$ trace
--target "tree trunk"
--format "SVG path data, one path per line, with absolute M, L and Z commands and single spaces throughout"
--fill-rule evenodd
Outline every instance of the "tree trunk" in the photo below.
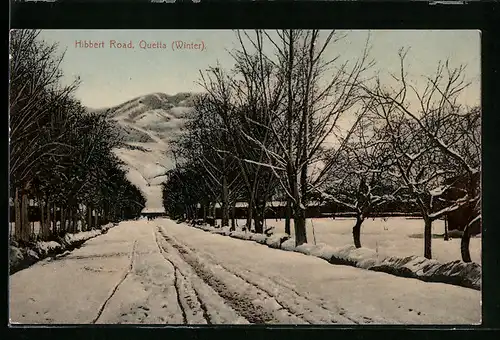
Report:
M 32 220 L 30 223 L 30 238 L 34 239 L 35 240 L 36 240 L 35 227 L 35 221 Z
M 59 231 L 57 227 L 57 207 L 55 203 L 53 205 L 53 229 L 55 233 L 55 234 L 59 235 Z
M 64 209 L 61 205 L 60 212 L 60 230 L 64 233 L 68 232 L 67 231 L 66 226 L 66 219 L 67 209 Z
M 298 246 L 304 243 L 307 243 L 306 224 L 305 209 L 298 204 L 296 204 L 294 208 L 295 212 L 294 217 L 294 230 L 295 236 L 296 246 Z
M 52 235 L 54 235 L 53 230 L 51 232 L 51 205 L 48 199 L 47 198 L 46 205 L 46 224 L 45 226 L 46 230 L 46 234 L 48 238 L 49 237 Z
M 265 198 L 262 200 L 260 200 L 260 202 L 258 206 L 257 207 L 258 211 L 259 223 L 259 233 L 264 233 L 264 231 L 265 215 L 267 202 Z
M 445 214 L 444 221 L 444 241 L 448 241 L 449 240 L 448 227 L 448 218 Z
M 79 231 L 78 229 L 79 229 L 79 223 L 81 223 L 80 229 L 82 229 L 80 231 L 82 231 L 86 230 L 86 225 L 84 215 L 83 217 L 78 209 L 78 206 L 77 206 L 73 208 L 73 219 L 74 231 L 75 233 Z
M 15 211 L 14 235 L 16 240 L 20 240 L 22 237 L 21 230 L 22 232 L 21 211 L 21 204 L 19 194 L 19 190 L 20 189 L 16 188 L 15 195 L 14 207 Z
M 105 210 L 103 208 L 101 211 L 101 225 L 104 225 L 108 223 L 107 220 L 107 215 Z
M 94 209 L 95 216 L 95 220 L 94 227 L 97 228 L 99 227 L 99 209 Z
M 69 204 L 67 211 L 67 229 L 68 233 L 72 233 L 73 229 L 72 220 L 73 222 L 73 209 Z
M 102 225 L 104 225 L 108 223 L 107 218 L 108 215 L 107 210 L 107 205 L 106 203 L 103 207 L 102 212 Z
M 39 203 L 40 209 L 40 230 L 41 238 L 42 240 L 46 240 L 47 234 L 45 228 L 45 219 L 44 221 L 45 205 L 46 204 L 44 201 L 40 201 Z
M 432 220 L 426 216 L 424 216 L 424 224 L 425 222 L 424 229 L 424 257 L 428 259 L 432 259 L 432 252 L 431 248 L 432 244 Z
M 92 209 L 91 205 L 87 205 L 87 230 L 91 230 L 92 226 Z
M 353 228 L 353 232 L 352 230 L 353 236 L 354 244 L 356 248 L 361 248 L 360 234 L 361 232 L 361 226 L 363 222 L 364 218 L 362 215 L 358 215 L 356 219 L 356 223 L 354 227 Z
M 287 198 L 285 212 L 285 233 L 289 235 L 291 234 L 291 217 L 292 209 L 291 202 L 290 198 Z
M 232 206 L 231 213 L 231 230 L 236 230 L 236 202 L 234 202 Z
M 471 230 L 470 226 L 466 226 L 463 233 L 461 240 L 461 252 L 462 260 L 467 263 L 472 262 L 470 254 L 470 250 L 469 247 L 471 235 Z
M 250 194 L 250 198 L 248 202 L 247 215 L 247 219 L 246 226 L 247 230 L 251 230 L 251 227 L 253 218 L 254 200 L 254 196 L 253 192 L 251 193 Z
M 264 233 L 263 218 L 263 213 L 262 204 L 260 201 L 257 205 L 256 203 L 254 219 L 255 230 L 255 233 L 263 234 Z
M 262 234 L 263 234 L 264 230 L 263 229 L 263 225 L 262 221 L 258 215 L 259 214 L 255 214 L 254 221 L 254 223 L 255 233 Z
M 73 214 L 73 210 L 72 206 L 68 204 L 66 218 L 67 232 L 70 233 L 72 232 L 72 224 Z
M 221 224 L 222 222 L 222 227 L 230 225 L 229 224 L 228 194 L 228 184 L 227 177 L 224 173 L 223 177 L 223 181 L 222 200 L 222 219 Z
M 293 206 L 294 212 L 294 235 L 295 233 L 296 247 L 304 243 L 307 243 L 306 222 L 306 211 L 305 207 L 302 203 L 302 197 L 300 191 L 300 185 L 297 176 L 292 175 L 296 172 L 290 171 L 291 176 L 288 177 L 291 184 L 291 188 L 293 189 L 293 196 L 295 201 Z
M 205 201 L 203 204 L 202 210 L 203 209 L 202 215 L 203 223 L 206 223 L 207 219 L 207 205 Z
M 78 228 L 78 212 L 76 207 L 73 207 L 72 212 L 72 221 L 74 233 L 76 233 Z M 82 225 L 82 230 L 83 228 L 83 223 Z
M 22 240 L 25 241 L 29 241 L 30 236 L 29 233 L 30 228 L 29 227 L 29 222 L 28 209 L 29 205 L 28 198 L 26 190 L 23 190 L 22 194 L 21 205 L 21 222 L 22 226 L 21 228 Z

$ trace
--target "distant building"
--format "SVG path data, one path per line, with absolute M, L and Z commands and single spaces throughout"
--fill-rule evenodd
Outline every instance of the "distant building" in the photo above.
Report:
M 331 202 L 323 202 L 313 201 L 306 204 L 306 218 L 316 218 L 329 217 L 333 218 L 338 217 L 354 217 L 355 213 L 344 206 Z M 415 210 L 412 206 L 406 206 L 403 204 L 387 204 L 378 210 L 374 209 L 371 215 L 373 217 L 406 216 L 419 216 L 419 212 Z M 286 201 L 273 201 L 266 204 L 265 219 L 277 218 L 284 218 L 286 210 Z M 234 209 L 234 214 L 236 219 L 243 219 L 247 217 L 248 202 L 236 202 Z M 220 204 L 215 204 L 215 218 L 219 220 L 222 216 L 222 210 Z M 198 214 L 197 213 L 198 218 L 203 218 L 203 207 L 199 205 L 197 206 Z M 231 217 L 232 211 L 232 207 L 229 207 L 229 214 Z M 210 215 L 208 211 L 206 211 L 208 217 Z
M 165 216 L 166 212 L 164 207 L 159 207 L 161 208 L 144 208 L 141 212 L 141 216 L 143 217 L 147 217 L 148 219 L 155 218 L 163 216 Z
M 447 213 L 445 217 L 448 225 L 448 230 L 456 230 L 463 231 L 465 227 L 481 213 L 480 204 L 470 203 L 471 204 L 466 204 L 455 210 Z M 448 200 L 456 200 L 464 196 L 464 191 L 468 186 L 472 191 L 473 195 L 477 195 L 480 191 L 480 173 L 478 172 L 469 179 L 468 176 L 461 176 L 449 179 L 444 183 L 447 185 L 453 185 L 453 187 L 444 193 L 443 197 Z M 480 234 L 480 223 L 474 225 L 473 234 Z

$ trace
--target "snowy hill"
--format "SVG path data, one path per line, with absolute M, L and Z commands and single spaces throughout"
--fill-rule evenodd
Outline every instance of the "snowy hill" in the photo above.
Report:
M 166 178 L 165 173 L 173 167 L 173 161 L 169 155 L 169 143 L 180 130 L 193 107 L 195 94 L 187 93 L 181 93 L 174 95 L 169 95 L 162 93 L 154 93 L 133 99 L 117 106 L 107 109 L 99 109 L 99 112 L 107 112 L 109 119 L 115 122 L 128 146 L 114 150 L 116 154 L 126 164 L 128 180 L 142 191 L 146 200 L 146 210 L 157 210 L 162 208 L 162 183 Z

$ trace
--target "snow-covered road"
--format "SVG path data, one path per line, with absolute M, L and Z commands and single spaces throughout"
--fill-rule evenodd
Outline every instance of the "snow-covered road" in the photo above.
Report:
M 164 218 L 152 221 L 135 221 L 123 222 L 106 234 L 88 241 L 80 248 L 67 255 L 54 260 L 46 260 L 10 276 L 10 319 L 12 323 L 33 324 L 131 323 L 156 324 L 229 324 L 242 323 L 325 324 L 476 324 L 481 320 L 480 291 L 445 284 L 424 282 L 346 266 L 335 266 L 315 257 L 274 249 L 255 243 L 212 234 Z

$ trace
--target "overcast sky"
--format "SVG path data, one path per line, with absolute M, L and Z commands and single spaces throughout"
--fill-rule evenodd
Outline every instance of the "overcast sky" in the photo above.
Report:
M 89 107 L 96 108 L 113 106 L 141 95 L 157 92 L 172 94 L 180 92 L 197 92 L 202 89 L 195 83 L 199 78 L 199 70 L 219 62 L 223 67 L 231 68 L 233 62 L 227 51 L 236 46 L 235 32 L 228 30 L 44 30 L 41 35 L 44 40 L 59 43 L 61 52 L 67 50 L 62 67 L 65 74 L 65 81 L 70 81 L 77 76 L 81 77 L 82 83 L 76 94 L 83 104 Z M 449 58 L 452 65 L 467 64 L 467 78 L 475 82 L 464 95 L 464 102 L 469 105 L 480 104 L 480 32 L 469 30 L 428 30 L 422 31 L 410 30 L 371 30 L 371 56 L 377 63 L 375 68 L 383 73 L 395 72 L 399 69 L 398 50 L 403 47 L 409 47 L 408 68 L 410 75 L 417 77 L 430 74 L 435 71 L 438 61 Z M 361 55 L 368 33 L 365 29 L 355 31 L 340 31 L 347 34 L 346 38 L 329 49 L 330 56 L 341 55 L 341 60 L 353 60 Z M 203 44 L 204 50 L 172 50 L 171 46 L 173 41 L 183 41 Z M 84 40 L 104 43 L 102 48 L 78 48 L 74 42 Z M 127 42 L 132 41 L 134 49 L 110 48 L 110 40 Z M 163 43 L 167 48 L 140 49 L 141 39 L 147 43 Z

